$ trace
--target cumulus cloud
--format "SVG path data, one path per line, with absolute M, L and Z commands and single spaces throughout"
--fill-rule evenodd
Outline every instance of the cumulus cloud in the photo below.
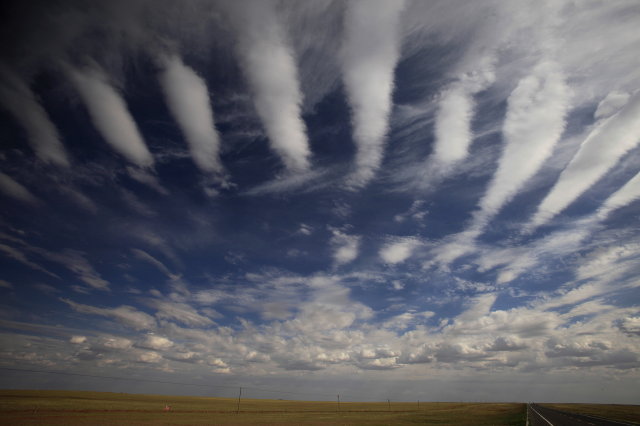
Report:
M 408 259 L 411 256 L 414 249 L 420 245 L 419 241 L 413 238 L 404 238 L 389 243 L 380 249 L 379 254 L 383 261 L 389 264 L 394 264 L 401 263 Z
M 332 232 L 331 244 L 333 247 L 333 258 L 336 265 L 341 265 L 349 263 L 356 259 L 359 252 L 360 240 L 360 236 L 350 235 L 345 233 L 337 229 L 333 229 Z
M 124 156 L 127 160 L 140 167 L 151 167 L 154 161 L 144 142 L 137 126 L 133 118 L 130 114 L 122 97 L 109 83 L 104 73 L 96 68 L 86 68 L 82 70 L 69 69 L 68 73 L 71 78 L 88 110 L 94 124 L 106 141 L 116 151 Z
M 399 24 L 401 13 L 404 7 L 404 0 L 379 0 L 375 2 L 356 0 L 349 3 L 345 19 L 345 37 L 342 54 L 342 68 L 345 88 L 352 111 L 353 133 L 357 148 L 355 163 L 356 168 L 350 179 L 350 184 L 354 186 L 362 186 L 372 179 L 382 162 L 384 147 L 392 101 L 392 94 L 394 86 L 394 70 L 400 54 L 400 33 Z
M 155 350 L 165 350 L 170 348 L 174 346 L 173 342 L 167 338 L 162 336 L 150 334 L 139 344 L 142 348 L 143 347 Z
M 75 344 L 82 344 L 86 342 L 87 340 L 88 339 L 84 336 L 72 336 L 69 341 L 70 343 Z
M 243 3 L 241 7 L 232 7 L 232 14 L 238 27 L 239 48 L 240 63 L 254 93 L 254 104 L 268 135 L 271 147 L 280 157 L 288 169 L 295 172 L 306 171 L 310 166 L 309 158 L 311 154 L 308 143 L 305 125 L 301 117 L 302 98 L 295 60 L 282 26 L 278 19 L 273 3 L 269 0 L 250 0 Z
M 203 171 L 209 173 L 221 173 L 223 168 L 219 158 L 220 142 L 220 137 L 215 127 L 213 113 L 205 81 L 192 69 L 184 64 L 176 54 L 163 59 L 164 68 L 160 75 L 160 82 L 170 110 L 178 123 L 187 141 L 193 161 Z
M 9 176 L 1 172 L 0 173 L 0 191 L 9 196 L 15 199 L 31 204 L 37 204 L 38 200 L 28 189 L 21 184 L 17 182 Z
M 38 158 L 43 161 L 52 163 L 59 166 L 70 166 L 68 155 L 62 143 L 57 129 L 31 89 L 17 76 L 3 67 L 0 67 L 0 75 L 2 82 L 0 86 L 0 106 L 9 111 L 25 130 L 27 134 L 27 139 Z
M 597 123 L 594 129 L 582 143 L 578 151 L 567 166 L 562 172 L 556 183 L 538 207 L 526 230 L 531 231 L 542 225 L 561 212 L 610 170 L 625 153 L 637 146 L 640 141 L 640 92 L 636 92 L 628 102 L 625 107 L 612 116 Z
M 101 308 L 78 303 L 68 299 L 60 298 L 60 300 L 70 306 L 75 311 L 81 313 L 101 316 L 111 318 L 125 325 L 138 330 L 143 330 L 154 329 L 156 326 L 156 322 L 153 317 L 128 305 L 124 305 L 114 308 Z

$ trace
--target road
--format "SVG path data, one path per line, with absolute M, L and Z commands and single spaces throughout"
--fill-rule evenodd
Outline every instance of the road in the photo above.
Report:
M 555 410 L 541 406 L 537 404 L 528 404 L 527 408 L 528 412 L 529 426 L 586 426 L 590 425 L 597 426 L 610 426 L 631 425 L 630 423 L 626 423 L 577 414 Z

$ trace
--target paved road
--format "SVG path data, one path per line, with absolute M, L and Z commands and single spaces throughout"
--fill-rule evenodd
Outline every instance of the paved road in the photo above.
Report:
M 586 426 L 590 425 L 597 426 L 609 426 L 632 425 L 627 423 L 603 419 L 577 414 L 565 412 L 540 406 L 537 404 L 528 404 L 528 417 L 530 426 Z

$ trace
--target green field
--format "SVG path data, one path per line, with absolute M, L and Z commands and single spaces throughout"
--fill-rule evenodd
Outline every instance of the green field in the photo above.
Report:
M 237 399 L 152 395 L 95 392 L 2 390 L 0 394 L 0 424 L 15 425 L 188 425 L 206 424 L 211 425 L 290 425 L 294 424 L 315 425 L 356 425 L 360 424 L 377 425 L 426 424 L 447 425 L 525 425 L 525 405 L 514 403 L 419 403 L 370 403 L 340 402 L 339 412 L 337 402 L 314 402 L 271 400 L 243 399 L 237 414 Z M 165 403 L 171 405 L 171 411 L 164 412 Z
M 640 425 L 640 405 L 599 404 L 589 404 L 573 403 L 559 404 L 540 404 L 563 411 L 589 415 L 627 422 Z

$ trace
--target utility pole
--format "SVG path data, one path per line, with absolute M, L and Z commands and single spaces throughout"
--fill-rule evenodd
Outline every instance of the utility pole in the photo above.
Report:
M 242 393 L 242 387 L 239 388 L 239 393 L 237 405 L 237 413 L 235 414 L 239 414 L 240 404 L 241 397 Z
M 390 399 L 388 399 L 388 403 L 389 411 L 391 411 Z
M 340 410 L 340 396 L 338 393 L 337 397 L 338 409 L 338 413 Z

